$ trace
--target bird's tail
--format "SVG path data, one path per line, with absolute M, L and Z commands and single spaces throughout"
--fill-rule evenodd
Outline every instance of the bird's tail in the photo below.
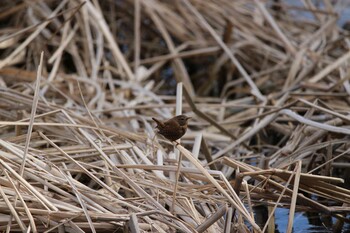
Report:
M 153 118 L 151 119 L 157 123 L 157 127 L 162 126 L 160 127 L 164 126 L 162 122 L 155 118 Z

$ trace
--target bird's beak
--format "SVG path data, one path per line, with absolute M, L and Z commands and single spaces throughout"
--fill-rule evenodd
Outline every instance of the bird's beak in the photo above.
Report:
M 188 117 L 187 116 L 186 121 L 192 118 L 193 117 Z

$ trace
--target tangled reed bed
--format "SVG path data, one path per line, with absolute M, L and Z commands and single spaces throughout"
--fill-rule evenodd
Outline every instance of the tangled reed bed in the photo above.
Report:
M 138 0 L 132 1 L 2 1 L 0 13 L 1 26 L 0 89 L 0 230 L 15 232 L 142 232 L 242 232 L 274 230 L 274 212 L 278 206 L 290 209 L 286 232 L 292 231 L 295 211 L 327 213 L 335 219 L 331 227 L 333 231 L 341 231 L 349 219 L 347 214 L 350 210 L 349 169 L 349 121 L 350 68 L 349 32 L 337 25 L 338 14 L 345 5 L 340 1 L 333 5 L 326 0 L 315 6 L 312 1 L 304 1 L 303 5 L 293 6 L 281 1 L 201 1 L 195 0 L 163 1 Z M 173 95 L 176 91 L 176 83 L 183 83 L 183 109 L 192 119 L 187 133 L 179 145 L 173 145 L 155 134 L 151 117 L 168 118 L 175 114 L 175 102 L 181 110 L 182 85 L 178 85 L 177 100 Z M 269 216 L 263 223 L 257 221 L 252 209 L 260 205 L 268 206 Z

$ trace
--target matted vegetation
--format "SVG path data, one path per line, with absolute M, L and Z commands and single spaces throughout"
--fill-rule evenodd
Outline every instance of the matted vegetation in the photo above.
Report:
M 274 212 L 277 207 L 290 209 L 286 232 L 292 232 L 295 211 L 324 213 L 334 217 L 333 232 L 341 231 L 344 223 L 349 224 L 350 198 L 349 182 L 350 171 L 349 139 L 350 131 L 350 64 L 350 33 L 337 24 L 338 14 L 345 5 L 340 1 L 333 5 L 328 0 L 316 5 L 308 0 L 298 6 L 292 6 L 282 1 L 181 0 L 175 1 L 142 0 L 108 1 L 18 1 L 2 0 L 0 9 L 0 230 L 10 232 L 247 232 L 274 231 Z M 176 108 L 192 117 L 188 131 L 178 146 L 156 135 L 151 117 L 165 119 L 174 116 Z M 256 220 L 253 208 L 260 205 L 268 206 L 269 218 L 262 224 Z

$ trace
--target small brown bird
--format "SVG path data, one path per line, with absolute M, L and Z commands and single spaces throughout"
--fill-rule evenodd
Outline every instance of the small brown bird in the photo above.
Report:
M 179 115 L 163 122 L 155 118 L 151 118 L 157 123 L 158 133 L 162 135 L 166 138 L 171 141 L 175 141 L 180 138 L 186 133 L 187 127 L 187 121 L 192 117 L 188 117 L 185 115 Z

